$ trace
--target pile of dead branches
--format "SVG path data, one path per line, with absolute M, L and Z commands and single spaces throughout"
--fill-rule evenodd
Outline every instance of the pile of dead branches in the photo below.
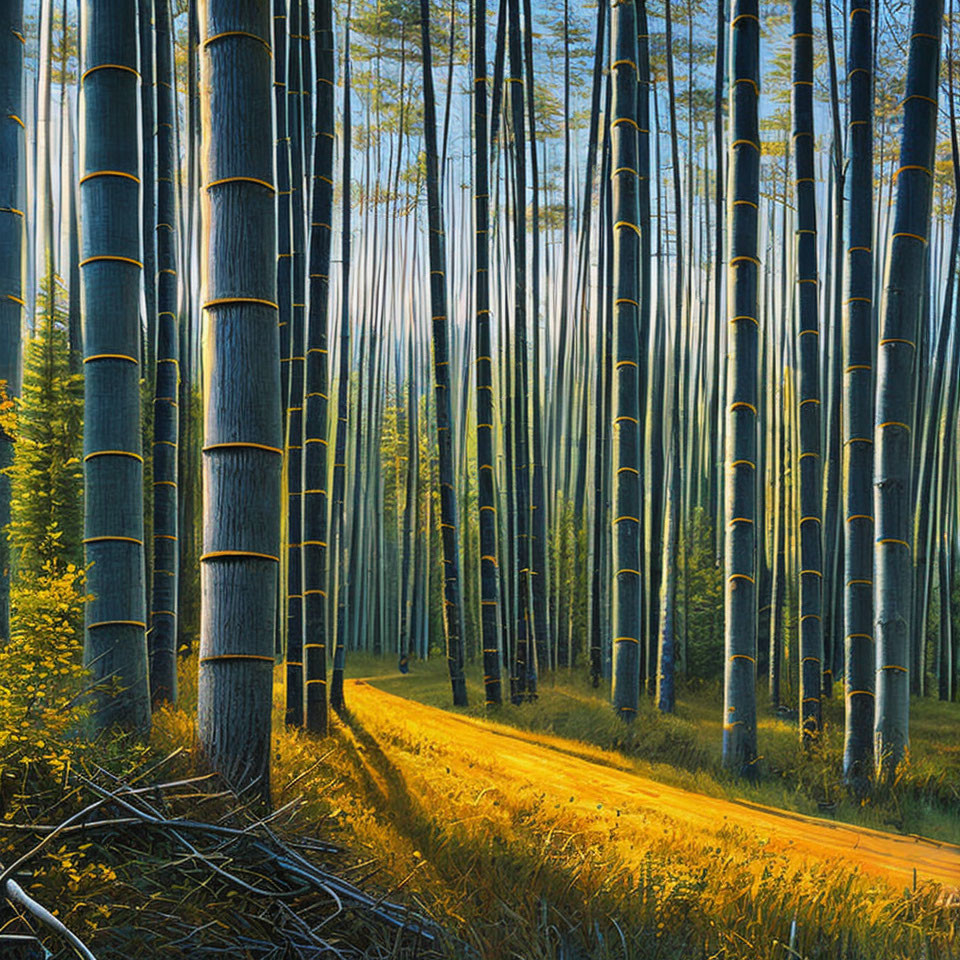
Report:
M 6 865 L 0 867 L 0 885 L 7 903 L 0 909 L 0 955 L 11 960 L 80 956 L 87 960 L 119 957 L 266 958 L 434 958 L 468 953 L 427 919 L 406 907 L 377 898 L 344 877 L 366 864 L 352 864 L 343 850 L 303 834 L 303 824 L 295 823 L 298 798 L 267 814 L 255 801 L 244 802 L 209 776 L 149 782 L 172 757 L 150 769 L 122 777 L 90 764 L 65 778 L 64 789 L 45 822 L 0 822 L 0 836 L 6 843 Z M 75 872 L 79 863 L 96 864 L 96 871 Z

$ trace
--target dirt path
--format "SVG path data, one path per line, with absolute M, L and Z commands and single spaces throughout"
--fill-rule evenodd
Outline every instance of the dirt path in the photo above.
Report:
M 378 725 L 388 724 L 429 734 L 431 742 L 449 764 L 470 766 L 470 754 L 481 761 L 495 760 L 487 774 L 501 780 L 500 787 L 507 788 L 511 783 L 529 784 L 558 801 L 579 807 L 595 818 L 599 809 L 622 818 L 622 826 L 655 810 L 702 832 L 734 826 L 755 835 L 757 843 L 788 853 L 791 858 L 809 862 L 845 860 L 864 871 L 883 876 L 897 889 L 913 886 L 914 881 L 934 880 L 955 891 L 960 889 L 960 846 L 838 823 L 747 802 L 719 799 L 653 781 L 636 774 L 615 754 L 555 736 L 535 734 L 427 706 L 381 690 L 361 679 L 348 681 L 348 704 L 359 720 L 375 717 Z

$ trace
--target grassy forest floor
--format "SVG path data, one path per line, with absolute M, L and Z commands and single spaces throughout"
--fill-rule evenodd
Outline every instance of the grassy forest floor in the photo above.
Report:
M 716 797 L 744 799 L 802 813 L 876 828 L 960 843 L 960 704 L 913 698 L 910 719 L 910 763 L 894 791 L 880 791 L 863 804 L 850 798 L 842 784 L 843 704 L 839 696 L 824 702 L 825 727 L 820 747 L 807 755 L 798 749 L 798 724 L 774 713 L 766 704 L 766 689 L 758 689 L 758 737 L 762 775 L 754 785 L 726 773 L 721 766 L 722 691 L 717 683 L 678 688 L 675 715 L 660 715 L 649 697 L 643 701 L 636 723 L 625 725 L 611 712 L 606 688 L 594 689 L 586 671 L 561 671 L 541 678 L 537 701 L 518 705 L 505 704 L 492 715 L 498 722 L 526 730 L 553 734 L 620 753 L 640 775 Z M 465 709 L 452 708 L 446 664 L 442 659 L 413 663 L 410 674 L 401 675 L 392 660 L 358 656 L 351 659 L 349 675 L 369 677 L 379 688 L 420 702 L 477 717 L 487 717 L 480 674 L 468 672 L 467 683 L 471 706 Z
M 452 957 L 700 960 L 755 960 L 759 957 L 910 960 L 960 957 L 960 910 L 956 896 L 933 883 L 905 884 L 851 870 L 848 861 L 794 859 L 732 823 L 697 830 L 672 819 L 667 811 L 636 817 L 622 830 L 606 809 L 595 812 L 539 789 L 535 776 L 506 791 L 490 784 L 496 749 L 483 754 L 462 746 L 435 722 L 400 723 L 386 704 L 348 681 L 346 717 L 332 720 L 331 738 L 323 743 L 289 728 L 277 738 L 274 776 L 276 804 L 297 800 L 284 827 L 343 846 L 343 867 L 352 878 L 437 920 L 454 938 L 439 951 Z M 647 707 L 631 727 L 624 727 L 586 677 L 575 675 L 542 684 L 538 702 L 498 709 L 496 722 L 613 752 L 606 761 L 652 779 L 716 797 L 737 798 L 886 829 L 949 840 L 958 838 L 957 800 L 960 781 L 960 707 L 930 702 L 914 703 L 912 765 L 895 792 L 861 807 L 847 802 L 838 781 L 842 704 L 830 703 L 823 748 L 809 759 L 799 759 L 794 724 L 763 715 L 759 739 L 766 758 L 765 776 L 756 786 L 726 778 L 719 765 L 719 692 L 717 687 L 680 691 L 676 717 L 662 717 Z M 413 664 L 409 676 L 398 675 L 394 662 L 351 656 L 347 675 L 429 705 L 452 710 L 444 660 Z M 161 751 L 183 742 L 193 724 L 189 686 L 180 709 L 158 717 L 154 739 Z M 479 677 L 470 677 L 471 704 L 463 713 L 484 717 Z M 281 730 L 283 693 L 278 670 L 276 724 Z
M 951 888 L 890 872 L 868 873 L 850 869 L 850 857 L 801 856 L 804 825 L 790 824 L 798 849 L 744 817 L 725 819 L 719 798 L 738 799 L 944 840 L 957 839 L 960 776 L 960 706 L 914 702 L 912 764 L 895 793 L 862 807 L 847 803 L 839 786 L 840 703 L 830 703 L 823 749 L 799 761 L 794 724 L 762 714 L 760 743 L 767 760 L 764 779 L 752 786 L 728 778 L 719 767 L 719 689 L 680 690 L 676 717 L 661 717 L 646 705 L 632 726 L 624 727 L 584 675 L 545 679 L 537 702 L 500 708 L 488 729 L 478 677 L 469 677 L 470 708 L 452 710 L 444 660 L 413 664 L 411 674 L 400 677 L 394 661 L 350 656 L 344 717 L 331 716 L 331 735 L 326 741 L 283 726 L 282 669 L 275 673 L 273 813 L 237 803 L 205 782 L 184 783 L 204 771 L 195 747 L 196 660 L 183 663 L 180 706 L 158 711 L 149 743 L 131 754 L 129 743 L 105 744 L 77 754 L 61 773 L 69 791 L 47 781 L 31 823 L 53 823 L 105 791 L 123 789 L 129 803 L 179 818 L 243 830 L 243 838 L 213 842 L 201 828 L 185 836 L 200 852 L 185 851 L 183 836 L 139 822 L 115 802 L 104 806 L 102 831 L 73 828 L 33 855 L 28 891 L 49 906 L 104 960 L 114 957 L 298 957 L 582 960 L 954 960 L 960 957 L 960 897 Z M 265 852 L 271 836 L 370 896 L 367 905 L 339 911 L 321 888 L 299 888 Z M 389 902 L 435 922 L 435 940 L 399 934 L 377 911 Z M 0 840 L 0 862 L 15 863 L 38 839 L 19 813 Z M 681 818 L 662 797 L 676 797 L 675 786 L 707 795 Z M 513 742 L 529 744 L 526 768 L 510 762 Z M 48 936 L 49 956 L 72 955 Z M 262 887 L 287 891 L 271 897 L 252 892 Z M 652 791 L 640 776 L 671 786 Z M 161 791 L 144 785 L 162 781 L 174 784 Z M 24 932 L 22 922 L 2 932 Z

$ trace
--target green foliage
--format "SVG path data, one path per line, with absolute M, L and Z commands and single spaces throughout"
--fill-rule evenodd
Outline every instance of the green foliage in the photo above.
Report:
M 685 673 L 687 677 L 708 680 L 722 676 L 724 648 L 723 621 L 717 612 L 723 610 L 723 571 L 717 561 L 715 549 L 715 535 L 711 521 L 705 509 L 698 507 L 694 511 L 679 551 L 681 560 L 677 583 L 677 601 L 686 642 Z
M 556 534 L 549 539 L 548 552 L 548 567 L 551 572 L 551 586 L 555 594 L 554 600 L 559 604 L 558 622 L 555 626 L 559 643 L 558 656 L 560 665 L 566 666 L 571 658 L 576 664 L 590 653 L 584 647 L 583 638 L 587 636 L 588 600 L 590 595 L 585 558 L 588 550 L 587 529 L 585 525 L 578 527 L 573 502 L 562 501 L 557 510 Z
M 81 720 L 82 709 L 77 700 L 83 682 L 82 647 L 84 580 L 82 565 L 82 376 L 70 373 L 65 291 L 58 278 L 43 279 L 33 334 L 26 345 L 22 391 L 20 399 L 3 404 L 2 429 L 15 440 L 13 465 L 6 470 L 12 485 L 11 522 L 8 529 L 15 580 L 11 593 L 11 640 L 0 652 L 0 782 L 5 788 L 13 775 L 23 780 L 19 794 L 28 797 L 27 778 L 59 777 L 77 747 L 66 742 Z
M 52 306 L 48 279 L 44 280 L 38 300 L 36 328 L 26 347 L 22 392 L 7 430 L 15 437 L 14 464 L 7 470 L 12 482 L 11 524 L 8 532 L 15 575 L 25 582 L 59 577 L 68 565 L 79 567 L 82 562 L 82 377 L 69 371 L 69 346 L 63 285 L 56 279 Z
M 17 798 L 24 799 L 32 792 L 26 785 L 32 779 L 61 775 L 76 749 L 66 741 L 83 713 L 77 702 L 84 676 L 82 665 L 83 573 L 78 567 L 61 561 L 44 565 L 36 578 L 23 578 L 12 590 L 12 634 L 10 642 L 0 650 L 0 813 L 7 814 L 17 801 L 10 786 L 18 780 Z

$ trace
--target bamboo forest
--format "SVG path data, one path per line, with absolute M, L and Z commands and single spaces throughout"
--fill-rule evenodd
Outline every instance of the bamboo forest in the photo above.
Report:
M 0 959 L 107 960 L 960 960 L 960 55 L 960 8 L 939 0 L 0 0 Z

